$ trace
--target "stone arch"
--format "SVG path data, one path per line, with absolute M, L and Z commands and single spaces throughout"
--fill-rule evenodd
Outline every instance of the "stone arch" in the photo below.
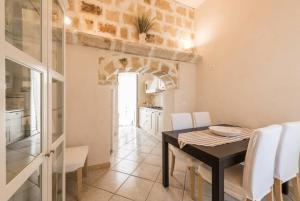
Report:
M 118 73 L 126 72 L 145 73 L 149 73 L 161 79 L 164 83 L 167 89 L 173 89 L 178 87 L 178 79 L 179 73 L 178 62 L 174 62 L 170 61 L 151 58 L 138 56 L 134 55 L 110 55 L 112 56 L 99 57 L 98 62 L 98 81 L 99 85 L 117 85 L 117 77 Z

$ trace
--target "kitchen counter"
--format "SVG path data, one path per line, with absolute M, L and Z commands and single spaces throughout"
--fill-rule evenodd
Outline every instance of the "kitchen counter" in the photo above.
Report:
M 144 108 L 154 110 L 162 111 L 164 109 L 162 107 L 154 106 L 140 106 L 140 108 Z

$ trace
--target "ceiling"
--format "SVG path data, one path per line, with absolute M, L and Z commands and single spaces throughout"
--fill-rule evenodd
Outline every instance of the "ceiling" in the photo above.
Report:
M 205 0 L 175 0 L 178 2 L 182 4 L 190 7 L 195 8 L 199 7 Z

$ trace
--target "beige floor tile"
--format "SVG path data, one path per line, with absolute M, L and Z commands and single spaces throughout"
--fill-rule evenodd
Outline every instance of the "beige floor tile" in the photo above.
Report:
M 151 181 L 135 177 L 132 176 L 128 178 L 128 179 L 121 187 L 118 191 L 117 194 L 136 201 L 145 201 L 152 187 L 153 183 Z
M 153 180 L 151 181 L 156 181 L 157 178 L 161 170 L 161 168 L 157 166 L 152 165 L 144 163 L 143 163 L 138 166 L 138 167 L 132 174 L 132 175 L 146 179 Z
M 88 172 L 87 177 L 83 177 L 83 183 L 90 185 L 94 183 L 92 182 L 96 182 L 94 181 L 99 178 L 107 172 L 109 171 L 109 168 L 102 168 L 104 169 L 90 170 Z M 76 173 L 74 172 L 75 173 L 71 173 L 71 177 L 75 180 L 76 180 Z
M 133 201 L 129 199 L 127 199 L 127 198 L 116 195 L 114 195 L 110 201 Z
M 108 201 L 112 198 L 113 194 L 103 190 L 85 185 L 83 185 L 83 188 L 81 194 L 82 198 L 81 201 Z M 67 182 L 66 185 L 67 185 L 66 196 L 66 200 L 69 201 L 77 201 L 77 192 L 75 191 L 76 187 L 76 183 L 74 182 Z
M 145 159 L 143 162 L 149 164 L 159 166 L 161 167 L 162 165 L 162 158 L 161 156 L 153 155 L 154 154 L 149 154 Z
M 125 159 L 133 161 L 140 162 L 144 160 L 146 158 L 147 154 L 138 152 L 136 151 L 134 151 L 128 155 Z
M 156 147 L 152 150 L 151 154 L 155 155 L 162 156 L 162 148 L 160 147 Z
M 114 166 L 113 165 L 112 170 L 118 171 L 123 173 L 130 174 L 137 168 L 138 164 L 139 163 L 128 160 L 124 160 L 126 159 L 123 160 L 119 162 Z
M 169 179 L 169 186 L 176 188 L 183 189 L 184 189 L 186 177 L 186 173 L 184 172 L 178 171 L 174 171 L 174 173 L 172 177 L 170 174 Z M 156 181 L 156 182 L 161 183 L 162 183 L 162 172 L 160 172 L 160 173 Z
M 123 149 L 117 149 L 119 150 L 115 150 L 113 153 L 113 155 L 115 158 L 119 158 L 122 159 L 128 156 L 132 151 L 127 150 Z
M 165 188 L 159 183 L 155 183 L 148 197 L 147 201 L 182 201 L 183 195 L 183 190 L 181 190 L 176 188 L 168 187 L 170 188 Z
M 112 171 L 110 170 L 94 181 L 91 185 L 95 187 L 103 189 L 113 193 L 115 193 L 119 188 L 126 180 L 129 176 L 129 175 L 115 171 Z
M 145 153 L 151 153 L 151 151 L 152 151 L 154 147 L 152 146 L 140 146 L 142 147 L 138 147 L 137 150 L 138 152 Z

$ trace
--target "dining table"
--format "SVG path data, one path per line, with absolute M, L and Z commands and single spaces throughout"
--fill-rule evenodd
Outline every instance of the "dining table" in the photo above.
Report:
M 236 142 L 224 144 L 217 146 L 204 146 L 189 144 L 185 145 L 181 150 L 186 153 L 204 163 L 212 168 L 212 201 L 224 201 L 224 171 L 225 169 L 241 163 L 245 161 L 245 158 L 249 141 L 249 139 L 244 139 Z M 181 130 L 177 130 L 162 132 L 162 166 L 163 186 L 168 188 L 169 184 L 169 144 L 179 148 L 178 139 L 179 134 L 184 133 L 196 131 L 200 131 L 207 130 L 209 127 L 200 127 L 194 128 Z M 286 182 L 283 186 L 283 193 L 288 194 L 288 185 Z M 231 126 L 229 125 L 220 125 L 223 126 Z

